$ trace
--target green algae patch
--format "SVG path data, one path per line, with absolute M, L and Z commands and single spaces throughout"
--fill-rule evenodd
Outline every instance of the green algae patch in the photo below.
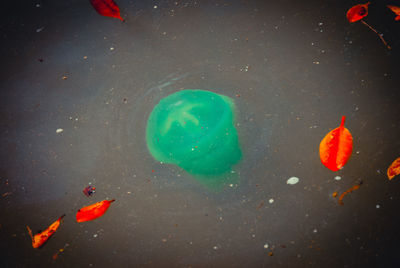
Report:
M 158 161 L 177 165 L 193 175 L 208 176 L 211 178 L 231 171 L 233 165 L 239 162 L 242 156 L 238 140 L 237 132 L 234 123 L 234 103 L 231 98 L 205 90 L 182 90 L 164 98 L 155 106 L 148 119 L 146 131 L 146 140 L 148 148 L 153 157 Z

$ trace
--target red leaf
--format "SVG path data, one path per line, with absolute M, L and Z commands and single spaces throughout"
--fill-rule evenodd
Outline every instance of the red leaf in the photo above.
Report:
M 396 21 L 399 21 L 400 19 L 400 7 L 391 5 L 387 5 L 387 7 L 393 11 L 397 16 L 395 18 Z
M 347 162 L 351 155 L 353 146 L 353 139 L 351 134 L 348 129 L 344 127 L 345 116 L 342 117 L 341 125 L 328 133 L 322 140 L 320 144 L 319 150 L 321 162 L 328 168 L 333 171 L 336 171 L 342 168 Z
M 387 175 L 390 181 L 394 176 L 395 176 L 400 174 L 400 157 L 399 157 L 391 164 L 387 171 Z
M 77 222 L 83 222 L 93 220 L 102 216 L 108 209 L 111 203 L 115 201 L 115 199 L 111 200 L 104 200 L 88 206 L 82 208 L 77 211 L 76 218 Z
M 120 15 L 120 11 L 118 5 L 112 0 L 90 0 L 90 1 L 92 5 L 99 14 L 104 16 L 117 18 L 123 21 L 124 21 Z
M 346 15 L 349 22 L 351 23 L 360 20 L 368 15 L 368 5 L 371 3 L 369 2 L 365 3 L 367 4 L 359 4 L 354 6 L 348 10 Z
M 56 231 L 59 227 L 62 219 L 65 215 L 62 215 L 60 218 L 53 223 L 44 231 L 33 236 L 32 231 L 29 227 L 30 226 L 26 226 L 29 234 L 32 240 L 32 244 L 33 248 L 39 248 L 43 246 L 48 240 Z

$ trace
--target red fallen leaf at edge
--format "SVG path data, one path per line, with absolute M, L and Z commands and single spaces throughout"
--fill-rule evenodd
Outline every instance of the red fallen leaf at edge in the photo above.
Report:
M 112 0 L 90 0 L 91 3 L 95 10 L 101 15 L 109 17 L 117 18 L 123 21 L 124 21 L 120 15 L 120 11 L 118 5 Z
M 395 176 L 400 174 L 400 157 L 399 157 L 390 165 L 387 171 L 387 175 L 390 181 L 394 176 Z
M 396 21 L 399 21 L 400 19 L 400 7 L 391 5 L 387 5 L 387 7 L 393 11 L 397 16 L 395 18 Z
M 102 216 L 108 209 L 111 203 L 115 201 L 115 199 L 111 199 L 113 200 L 104 200 L 93 204 L 82 208 L 77 211 L 76 218 L 77 222 L 83 222 L 93 220 Z
M 342 168 L 347 162 L 351 155 L 353 147 L 353 138 L 351 134 L 348 129 L 344 127 L 345 117 L 346 116 L 342 116 L 341 125 L 328 133 L 322 140 L 320 144 L 319 150 L 321 162 L 328 168 L 333 171 L 336 171 Z
M 346 15 L 349 22 L 351 23 L 360 20 L 368 15 L 368 5 L 371 3 L 369 2 L 365 3 L 367 4 L 359 4 L 352 7 L 348 10 Z
M 59 227 L 61 223 L 62 218 L 66 215 L 64 214 L 57 220 L 53 223 L 44 231 L 33 236 L 32 231 L 29 227 L 30 226 L 26 226 L 29 234 L 32 240 L 32 244 L 33 248 L 39 248 L 43 246 L 48 240 L 56 231 Z

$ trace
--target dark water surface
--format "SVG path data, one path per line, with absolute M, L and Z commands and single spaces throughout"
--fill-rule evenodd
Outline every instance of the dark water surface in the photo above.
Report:
M 22 1 L 6 5 L 7 14 L 1 18 L 0 129 L 1 154 L 0 169 L 0 263 L 2 267 L 341 267 L 399 267 L 400 261 L 398 250 L 399 232 L 400 177 L 389 181 L 385 170 L 400 154 L 399 60 L 400 50 L 400 25 L 383 1 L 371 4 L 366 21 L 382 33 L 393 48 L 388 51 L 378 37 L 361 23 L 348 23 L 345 16 L 347 9 L 358 2 L 350 1 L 118 1 L 125 23 L 98 15 L 88 1 Z M 239 182 L 215 191 L 206 188 L 179 167 L 157 163 L 148 152 L 145 139 L 146 121 L 153 108 L 163 97 L 182 89 L 206 89 L 234 99 L 237 113 L 236 126 L 243 155 L 241 162 L 233 168 Z M 344 169 L 333 173 L 321 164 L 318 153 L 319 143 L 326 133 L 338 126 L 342 115 L 346 116 L 346 126 L 354 136 L 354 152 Z M 75 214 L 79 208 L 101 200 L 116 199 L 104 216 L 92 222 L 76 223 Z M 41 250 L 34 250 L 25 225 L 36 231 L 43 230 L 64 213 L 66 217 L 58 231 Z M 360 189 L 345 197 L 343 207 L 331 196 L 334 191 L 342 193 L 360 180 L 364 181 Z M 81 191 L 90 183 L 96 187 L 96 194 L 87 198 Z M 285 182 L 293 175 L 301 180 L 294 186 Z M 56 260 L 51 256 L 63 249 Z

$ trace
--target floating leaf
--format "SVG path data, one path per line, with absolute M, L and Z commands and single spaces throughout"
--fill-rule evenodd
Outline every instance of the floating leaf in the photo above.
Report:
M 357 21 L 360 20 L 368 15 L 368 5 L 371 3 L 369 2 L 365 4 L 359 4 L 352 7 L 348 10 L 346 15 L 349 22 L 352 23 Z
M 400 157 L 399 157 L 390 165 L 387 171 L 387 175 L 390 181 L 394 176 L 395 176 L 400 174 Z
M 90 0 L 91 3 L 95 10 L 101 15 L 109 17 L 117 18 L 123 21 L 124 21 L 122 17 L 120 15 L 120 11 L 118 5 L 112 0 Z
M 32 231 L 29 227 L 30 226 L 27 226 L 28 232 L 32 240 L 32 244 L 33 248 L 39 248 L 43 246 L 48 240 L 56 231 L 59 227 L 61 223 L 62 218 L 66 215 L 64 213 L 58 220 L 53 223 L 44 231 L 33 236 Z
M 391 5 L 387 5 L 387 7 L 393 11 L 397 16 L 395 18 L 396 21 L 399 21 L 400 19 L 400 7 Z
M 77 222 L 83 222 L 93 220 L 102 216 L 108 209 L 111 203 L 115 201 L 115 199 L 111 200 L 104 200 L 88 206 L 82 208 L 77 211 L 76 218 Z
M 320 144 L 319 150 L 321 162 L 328 168 L 333 171 L 336 171 L 340 169 L 346 164 L 348 160 L 351 155 L 353 146 L 353 139 L 351 134 L 348 129 L 344 127 L 345 117 L 346 116 L 342 116 L 341 125 L 328 133 L 322 140 Z
M 352 7 L 348 10 L 346 16 L 349 22 L 352 23 L 358 21 L 360 21 L 378 35 L 381 40 L 387 48 L 388 49 L 390 50 L 391 48 L 387 43 L 383 37 L 383 35 L 378 33 L 378 31 L 372 27 L 362 19 L 368 15 L 368 6 L 370 2 L 365 3 L 367 4 L 359 4 Z

